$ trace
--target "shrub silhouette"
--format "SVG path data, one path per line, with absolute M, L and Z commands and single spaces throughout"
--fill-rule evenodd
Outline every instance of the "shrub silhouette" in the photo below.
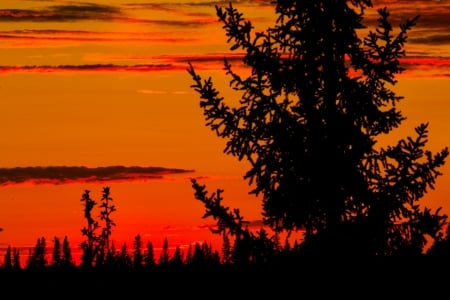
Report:
M 397 83 L 396 76 L 404 70 L 399 60 L 406 55 L 404 48 L 409 30 L 417 23 L 419 16 L 408 19 L 395 32 L 390 22 L 390 14 L 387 8 L 378 9 L 378 25 L 363 38 L 359 38 L 358 31 L 363 28 L 364 12 L 372 7 L 371 0 L 337 1 L 275 1 L 276 24 L 263 32 L 253 32 L 253 26 L 231 3 L 226 7 L 216 6 L 216 14 L 223 27 L 232 51 L 243 51 L 242 61 L 250 70 L 250 75 L 242 76 L 235 72 L 230 62 L 225 57 L 224 68 L 230 79 L 230 87 L 242 95 L 237 105 L 228 104 L 215 88 L 211 76 L 203 80 L 190 62 L 187 69 L 193 81 L 192 88 L 200 95 L 200 104 L 208 127 L 220 137 L 226 139 L 225 153 L 250 162 L 250 167 L 243 177 L 252 187 L 249 193 L 262 196 L 262 218 L 265 224 L 276 232 L 304 230 L 306 234 L 299 250 L 304 254 L 370 256 L 406 254 L 411 255 L 422 254 L 428 236 L 438 241 L 447 216 L 417 204 L 428 190 L 432 189 L 448 154 L 447 147 L 434 154 L 426 150 L 428 123 L 418 124 L 414 137 L 405 137 L 392 146 L 379 147 L 377 138 L 400 126 L 405 118 L 396 106 L 403 99 L 391 89 Z M 247 243 L 244 256 L 250 256 L 255 239 L 240 221 L 242 217 L 221 205 L 218 198 L 207 196 L 204 186 L 193 180 L 194 196 L 205 204 L 207 217 L 213 217 L 217 220 L 219 231 L 235 235 L 238 241 Z M 218 197 L 222 189 L 212 194 Z

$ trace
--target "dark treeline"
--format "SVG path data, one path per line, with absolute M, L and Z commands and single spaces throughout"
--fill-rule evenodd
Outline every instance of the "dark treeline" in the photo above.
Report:
M 349 255 L 337 252 L 335 256 L 325 257 L 321 255 L 311 255 L 309 248 L 304 246 L 303 238 L 287 236 L 282 240 L 277 233 L 271 234 L 263 228 L 252 232 L 237 210 L 223 217 L 217 229 L 212 229 L 212 234 L 221 234 L 222 238 L 220 249 L 214 249 L 212 245 L 206 241 L 189 245 L 187 250 L 177 246 L 171 249 L 167 236 L 164 240 L 160 252 L 156 254 L 153 242 L 143 240 L 140 234 L 135 235 L 131 247 L 125 243 L 117 246 L 111 238 L 115 224 L 111 214 L 116 211 L 110 189 L 105 185 L 100 203 L 90 198 L 90 190 L 85 190 L 82 196 L 86 225 L 80 230 L 86 239 L 75 247 L 82 252 L 79 263 L 74 260 L 68 235 L 62 239 L 55 236 L 49 244 L 45 237 L 38 238 L 34 247 L 31 247 L 27 253 L 22 253 L 11 245 L 7 247 L 0 268 L 1 272 L 17 272 L 55 270 L 107 270 L 111 271 L 136 270 L 178 270 L 190 268 L 221 268 L 232 267 L 241 268 L 267 266 L 277 266 L 284 267 L 298 265 L 306 267 L 312 262 L 316 264 L 325 264 L 338 262 L 355 263 L 365 265 L 395 261 L 438 262 L 445 265 L 450 259 L 450 235 L 448 231 L 437 241 L 430 241 L 431 245 L 421 253 L 415 252 L 415 245 L 411 245 L 411 250 L 405 249 L 397 255 L 377 257 L 358 256 L 353 253 Z M 230 210 L 220 204 L 220 192 L 215 201 L 207 196 L 204 188 L 192 179 L 193 187 L 197 190 L 196 197 L 206 204 L 207 214 L 224 215 Z M 95 207 L 101 210 L 94 215 Z M 221 226 L 229 230 L 220 230 Z M 336 248 L 342 247 L 335 244 Z

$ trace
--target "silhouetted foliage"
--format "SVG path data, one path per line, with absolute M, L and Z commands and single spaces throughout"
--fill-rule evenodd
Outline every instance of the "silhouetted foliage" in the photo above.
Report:
M 112 241 L 109 248 L 108 252 L 106 254 L 106 258 L 104 264 L 104 266 L 109 267 L 114 267 L 116 263 L 116 249 L 114 241 Z
M 222 247 L 221 251 L 222 263 L 224 264 L 228 264 L 232 263 L 232 249 L 229 236 L 225 231 L 223 232 L 222 233 Z
M 218 136 L 227 140 L 224 152 L 251 163 L 244 177 L 252 187 L 249 193 L 262 196 L 262 215 L 264 223 L 276 232 L 304 230 L 306 235 L 300 248 L 303 255 L 367 255 L 420 254 L 426 242 L 426 235 L 437 241 L 447 216 L 418 205 L 419 201 L 428 190 L 432 189 L 448 154 L 447 147 L 435 154 L 425 149 L 428 131 L 428 123 L 417 125 L 415 138 L 407 137 L 393 146 L 383 147 L 378 144 L 378 137 L 398 127 L 405 118 L 396 106 L 402 98 L 391 89 L 397 83 L 396 76 L 404 70 L 400 65 L 400 59 L 405 56 L 404 48 L 409 30 L 415 25 L 419 17 L 415 16 L 401 24 L 397 33 L 392 28 L 388 8 L 378 9 L 378 26 L 361 39 L 357 32 L 364 27 L 363 20 L 365 10 L 372 7 L 371 0 L 335 1 L 275 1 L 276 24 L 263 32 L 253 32 L 253 26 L 231 3 L 225 8 L 216 6 L 217 17 L 222 23 L 232 51 L 241 50 L 243 54 L 242 62 L 250 68 L 250 75 L 242 76 L 236 73 L 226 58 L 224 64 L 225 73 L 230 76 L 230 87 L 243 94 L 237 105 L 228 104 L 214 86 L 211 77 L 204 80 L 189 62 L 188 71 L 194 82 L 192 87 L 199 95 L 206 123 Z M 216 218 L 219 232 L 225 231 L 238 237 L 235 246 L 236 259 L 255 256 L 249 253 L 257 237 L 249 235 L 236 209 L 232 212 L 220 205 L 220 190 L 210 198 L 205 197 L 204 187 L 193 181 L 196 198 L 205 204 L 207 216 Z M 271 240 L 264 237 L 264 243 Z
M 115 206 L 111 204 L 112 198 L 110 195 L 110 188 L 106 186 L 107 187 L 103 187 L 102 196 L 100 207 L 101 210 L 99 216 L 100 222 L 92 216 L 93 210 L 98 203 L 91 198 L 89 189 L 83 193 L 81 201 L 84 202 L 84 216 L 87 222 L 87 226 L 83 227 L 81 231 L 86 238 L 86 240 L 82 242 L 81 247 L 83 251 L 82 260 L 82 265 L 88 267 L 97 266 L 101 266 L 105 264 L 106 257 L 110 251 L 110 237 L 112 233 L 112 228 L 117 225 L 111 218 L 111 214 L 116 210 Z M 97 233 L 101 226 L 101 233 Z M 102 221 L 103 226 L 99 225 Z
M 155 257 L 153 243 L 150 241 L 147 242 L 146 251 L 144 255 L 144 265 L 148 268 L 152 268 L 156 266 L 156 262 Z
M 12 253 L 13 259 L 13 270 L 20 270 L 22 267 L 20 259 L 20 251 L 18 249 L 14 247 L 13 250 L 13 255 Z
M 161 254 L 160 252 L 159 265 L 162 266 L 167 266 L 169 263 L 170 254 L 169 253 L 169 245 L 167 237 L 165 237 L 163 242 L 162 249 Z
M 37 239 L 35 247 L 32 249 L 30 249 L 29 258 L 28 256 L 26 268 L 32 270 L 41 270 L 45 269 L 48 265 L 48 261 L 46 256 L 47 252 L 47 248 L 45 236 Z
M 176 267 L 182 266 L 184 263 L 183 253 L 180 247 L 181 246 L 176 246 L 175 249 L 174 253 L 170 259 L 169 262 L 170 265 Z
M 111 204 L 113 200 L 110 195 L 110 187 L 104 187 L 100 207 L 101 211 L 100 212 L 100 220 L 104 222 L 104 225 L 102 229 L 101 235 L 101 239 L 102 243 L 101 245 L 107 252 L 109 249 L 109 240 L 112 233 L 112 228 L 117 225 L 115 223 L 111 218 L 111 214 L 116 210 L 115 206 Z
M 4 261 L 3 268 L 6 270 L 12 270 L 13 268 L 13 260 L 11 247 L 9 244 L 8 246 L 5 253 L 4 257 Z
M 53 247 L 52 258 L 50 265 L 53 267 L 61 267 L 62 263 L 62 246 L 60 241 L 58 237 L 54 237 L 53 243 Z
M 75 266 L 75 263 L 73 259 L 72 252 L 69 241 L 68 236 L 64 236 L 62 248 L 62 257 L 61 266 L 64 267 L 71 267 Z
M 135 236 L 133 247 L 133 265 L 135 268 L 139 268 L 143 266 L 143 262 L 144 258 L 142 251 L 142 239 L 140 235 L 139 234 Z
M 437 221 L 439 222 L 429 222 L 430 227 L 431 226 L 436 226 L 435 223 L 436 223 L 440 224 L 437 226 L 447 226 L 445 232 L 444 232 L 437 236 L 435 241 L 427 252 L 427 254 L 444 259 L 450 261 L 450 227 L 448 223 L 445 223 L 445 219 L 441 219 Z M 429 210 L 427 212 L 429 215 Z
M 116 264 L 117 267 L 122 268 L 131 268 L 133 265 L 132 261 L 132 257 L 128 252 L 128 248 L 126 243 L 123 243 L 119 253 L 117 253 Z
M 96 235 L 96 231 L 99 227 L 98 221 L 95 220 L 92 215 L 92 211 L 97 203 L 90 197 L 90 191 L 86 189 L 84 193 L 83 193 L 81 201 L 84 202 L 84 216 L 87 222 L 87 226 L 82 228 L 81 233 L 86 237 L 86 241 L 82 242 L 81 247 L 83 251 L 82 258 L 82 265 L 88 267 L 93 267 L 94 262 L 96 247 L 98 241 L 98 237 Z

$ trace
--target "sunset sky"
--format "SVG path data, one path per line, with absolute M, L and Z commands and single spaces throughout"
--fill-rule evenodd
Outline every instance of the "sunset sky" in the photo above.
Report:
M 226 6 L 229 1 L 176 0 L 165 3 L 151 0 L 66 1 L 62 0 L 1 0 L 0 5 L 0 199 L 0 247 L 9 245 L 19 247 L 34 245 L 38 237 L 44 237 L 49 240 L 67 235 L 74 249 L 82 238 L 81 229 L 85 224 L 81 199 L 84 190 L 90 190 L 93 199 L 100 201 L 102 186 L 109 186 L 117 211 L 112 215 L 117 225 L 111 237 L 119 243 L 132 240 L 136 233 L 160 248 L 163 237 L 167 237 L 171 245 L 185 245 L 190 242 L 217 239 L 206 228 L 214 220 L 202 219 L 204 208 L 195 198 L 189 179 L 194 176 L 212 192 L 219 188 L 224 189 L 225 205 L 239 207 L 246 220 L 255 221 L 260 218 L 260 200 L 247 194 L 249 187 L 242 177 L 247 165 L 223 153 L 224 140 L 219 139 L 205 124 L 197 95 L 190 86 L 193 82 L 186 70 L 189 60 L 203 77 L 211 76 L 224 97 L 233 97 L 222 69 L 223 56 L 239 58 L 239 53 L 230 52 L 222 26 L 215 14 L 214 5 Z M 387 6 L 395 23 L 421 14 L 418 24 L 410 32 L 403 64 L 407 69 L 398 79 L 395 91 L 406 98 L 399 105 L 407 119 L 399 129 L 389 135 L 388 142 L 414 134 L 414 127 L 423 122 L 430 122 L 429 149 L 435 152 L 450 144 L 450 1 L 446 0 L 372 1 L 376 7 Z M 257 31 L 272 25 L 275 17 L 270 1 L 231 1 L 253 23 Z M 437 181 L 436 189 L 425 196 L 424 204 L 431 207 L 442 206 L 444 212 L 450 215 L 450 161 Z M 377 16 L 375 8 L 367 11 L 366 22 L 371 25 Z

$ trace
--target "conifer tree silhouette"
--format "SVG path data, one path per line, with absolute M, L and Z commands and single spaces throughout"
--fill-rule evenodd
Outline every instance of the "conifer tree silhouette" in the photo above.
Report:
M 140 268 L 143 266 L 143 262 L 144 258 L 142 251 L 142 239 L 140 234 L 137 234 L 135 237 L 133 247 L 133 264 L 134 268 Z
M 117 267 L 124 268 L 129 268 L 133 266 L 132 258 L 130 254 L 128 252 L 128 247 L 126 243 L 123 243 L 121 249 L 119 253 L 117 253 L 116 263 Z
M 71 267 L 75 266 L 75 263 L 73 259 L 72 252 L 69 241 L 68 236 L 64 236 L 62 248 L 62 267 Z
M 169 250 L 169 246 L 168 239 L 169 238 L 165 237 L 163 243 L 162 248 L 159 259 L 159 266 L 167 266 L 169 263 L 170 257 Z
M 13 257 L 13 270 L 21 270 L 22 268 L 21 260 L 20 255 L 20 251 L 16 248 L 14 246 L 12 255 Z
M 193 261 L 193 253 L 194 251 L 193 246 L 191 243 L 188 248 L 185 261 L 187 265 L 192 265 Z
M 117 261 L 116 253 L 116 249 L 114 241 L 112 241 L 109 248 L 109 251 L 106 253 L 105 266 L 110 267 L 112 267 L 116 265 Z
M 169 263 L 171 266 L 172 267 L 179 267 L 183 265 L 184 263 L 183 257 L 183 253 L 179 245 L 178 244 L 175 248 L 174 254 L 172 256 L 169 261 Z
M 222 260 L 221 260 L 223 264 L 230 264 L 232 261 L 232 249 L 230 240 L 229 236 L 226 232 L 222 232 L 222 243 L 221 254 Z
M 144 257 L 144 264 L 146 268 L 152 268 L 156 266 L 156 262 L 155 257 L 153 243 L 150 241 L 147 242 L 146 251 Z
M 192 265 L 199 266 L 203 265 L 205 262 L 205 254 L 202 248 L 202 244 L 201 244 L 198 242 L 197 241 L 194 245 L 193 249 L 191 249 L 192 252 L 190 253 L 191 255 L 190 261 Z
M 62 266 L 62 246 L 59 238 L 55 236 L 53 240 L 53 247 L 52 258 L 51 263 L 50 263 L 52 267 L 59 268 Z
M 3 268 L 6 270 L 12 270 L 13 268 L 13 261 L 11 245 L 8 245 L 8 246 L 5 253 L 4 258 Z
M 30 270 L 43 270 L 47 267 L 48 263 L 48 261 L 46 257 L 47 253 L 47 248 L 45 236 L 37 239 L 34 249 L 30 249 L 29 258 L 28 256 L 26 268 Z
M 262 197 L 262 215 L 264 223 L 277 232 L 284 231 L 305 230 L 305 237 L 301 247 L 304 254 L 390 255 L 403 253 L 421 254 L 428 235 L 437 240 L 447 216 L 417 205 L 428 189 L 432 189 L 448 154 L 447 147 L 434 154 L 426 150 L 428 123 L 420 124 L 416 127 L 415 137 L 405 137 L 392 146 L 383 147 L 377 144 L 379 135 L 389 133 L 400 125 L 405 118 L 396 104 L 404 98 L 393 91 L 397 75 L 404 71 L 399 60 L 406 55 L 404 48 L 408 33 L 419 19 L 419 15 L 408 19 L 395 32 L 390 21 L 390 14 L 387 8 L 378 9 L 378 24 L 363 38 L 359 37 L 358 30 L 362 29 L 365 11 L 373 7 L 371 0 L 301 1 L 274 1 L 276 24 L 263 32 L 253 32 L 253 26 L 231 3 L 226 8 L 216 6 L 217 17 L 222 24 L 232 51 L 242 51 L 244 64 L 250 68 L 250 75 L 242 76 L 235 72 L 230 62 L 225 57 L 224 68 L 230 79 L 231 88 L 243 94 L 237 104 L 228 104 L 215 88 L 211 76 L 203 80 L 190 62 L 187 70 L 194 82 L 191 87 L 198 92 L 206 123 L 218 136 L 227 140 L 224 152 L 241 160 L 248 160 L 250 167 L 243 177 L 252 186 L 250 193 Z M 223 209 L 213 210 L 206 208 L 220 223 L 232 226 Z M 193 180 L 193 186 L 198 196 L 202 186 Z

